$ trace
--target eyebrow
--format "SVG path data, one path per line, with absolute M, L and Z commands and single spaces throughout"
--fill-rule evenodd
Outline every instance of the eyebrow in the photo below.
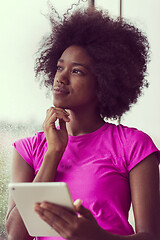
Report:
M 87 69 L 88 70 L 89 70 L 89 66 L 81 63 L 73 62 L 72 61 L 72 65 L 75 66 L 81 66 Z M 63 63 L 65 61 L 62 59 L 60 59 L 57 61 Z

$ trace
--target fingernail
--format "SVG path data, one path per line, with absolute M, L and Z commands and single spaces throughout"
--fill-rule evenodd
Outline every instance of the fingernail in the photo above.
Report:
M 81 204 L 82 206 L 83 201 L 81 199 L 77 199 L 74 201 L 74 205 L 80 206 Z
M 46 203 L 42 202 L 40 205 L 41 208 L 47 208 L 47 207 Z
M 35 206 L 34 209 L 34 211 L 40 211 L 40 207 L 39 206 Z
M 69 115 L 71 114 L 69 113 L 68 113 L 65 109 L 66 114 Z

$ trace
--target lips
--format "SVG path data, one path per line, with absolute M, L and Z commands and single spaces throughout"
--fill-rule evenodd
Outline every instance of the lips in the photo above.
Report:
M 68 94 L 69 93 L 68 89 L 64 88 L 65 87 L 55 86 L 53 89 L 54 93 L 57 94 Z

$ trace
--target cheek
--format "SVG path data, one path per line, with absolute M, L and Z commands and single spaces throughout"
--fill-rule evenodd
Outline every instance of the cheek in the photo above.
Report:
M 95 81 L 93 79 L 83 78 L 85 79 L 80 79 L 73 81 L 71 85 L 72 85 L 74 89 L 81 91 L 94 91 L 95 87 Z
M 91 84 L 84 84 L 82 87 L 82 85 L 77 88 L 76 94 L 78 98 L 89 100 L 94 99 L 96 95 L 96 90 L 95 86 L 94 86 Z

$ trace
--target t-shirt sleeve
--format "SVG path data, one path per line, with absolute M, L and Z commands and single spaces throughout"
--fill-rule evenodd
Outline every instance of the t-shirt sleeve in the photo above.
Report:
M 132 167 L 133 168 L 139 163 L 146 158 L 146 157 L 155 152 L 158 158 L 159 164 L 160 162 L 160 152 L 150 137 L 150 136 L 143 132 L 136 129 L 131 129 L 128 135 L 127 143 L 125 147 L 125 151 L 126 161 L 128 171 L 131 171 Z
M 36 137 L 36 133 L 35 136 L 26 138 L 20 139 L 14 142 L 13 145 L 16 150 L 28 164 L 32 167 L 33 167 L 33 160 L 34 162 L 33 151 L 34 151 L 33 146 L 35 146 Z

